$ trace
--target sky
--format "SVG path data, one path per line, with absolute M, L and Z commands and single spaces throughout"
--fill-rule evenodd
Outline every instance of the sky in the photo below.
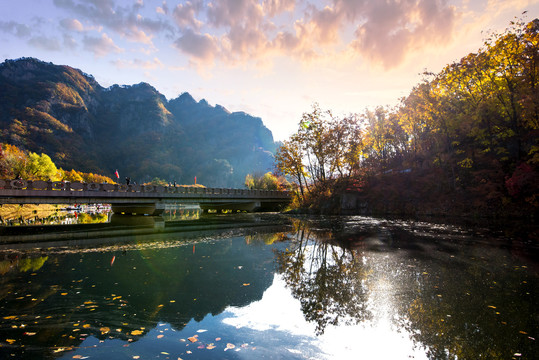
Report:
M 380 106 L 394 106 L 420 82 L 424 71 L 439 72 L 445 66 L 480 48 L 490 32 L 503 32 L 516 17 L 528 22 L 539 16 L 539 0 L 192 0 L 188 1 L 112 0 L 0 0 L 0 60 L 33 57 L 60 65 L 69 65 L 93 76 L 103 86 L 149 83 L 170 100 L 188 91 L 197 101 L 204 99 L 211 105 L 220 105 L 232 112 L 241 111 L 260 118 L 272 132 L 275 140 L 284 140 L 296 132 L 303 113 L 310 112 L 314 103 L 338 116 L 344 116 Z

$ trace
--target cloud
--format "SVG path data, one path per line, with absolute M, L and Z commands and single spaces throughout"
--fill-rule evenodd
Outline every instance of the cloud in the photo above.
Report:
M 27 37 L 31 35 L 31 31 L 30 27 L 24 24 L 17 23 L 13 21 L 6 22 L 2 21 L 0 21 L 0 31 L 10 33 L 14 35 L 19 38 Z
M 72 50 L 76 49 L 78 45 L 75 39 L 71 36 L 67 34 L 64 34 L 63 38 L 63 44 L 64 48 L 71 50 Z
M 163 31 L 173 31 L 172 27 L 166 21 L 160 20 L 156 20 L 142 17 L 139 12 L 144 5 L 143 1 L 136 1 L 130 6 L 116 6 L 115 2 L 111 0 L 53 0 L 54 4 L 58 7 L 68 11 L 96 26 L 101 26 L 114 32 L 129 41 L 150 44 L 152 40 L 153 36 Z
M 196 0 L 192 2 L 188 1 L 184 4 L 179 4 L 174 8 L 173 15 L 176 24 L 182 29 L 190 28 L 193 29 L 198 29 L 202 26 L 202 22 L 197 19 L 196 17 L 199 12 L 202 8 L 202 1 Z
M 84 30 L 84 28 L 81 22 L 76 19 L 63 19 L 60 21 L 60 25 L 64 28 L 70 31 L 75 31 L 80 32 Z
M 156 57 L 151 60 L 143 60 L 139 59 L 127 60 L 119 60 L 113 61 L 114 65 L 118 68 L 123 69 L 127 68 L 136 69 L 148 69 L 148 70 L 160 68 L 164 68 L 164 64 Z
M 264 0 L 262 4 L 263 9 L 265 14 L 269 16 L 269 17 L 273 17 L 282 13 L 287 12 L 293 12 L 296 4 L 296 0 Z
M 166 1 L 163 1 L 162 5 L 161 7 L 157 7 L 156 10 L 157 13 L 164 15 L 168 14 L 169 10 Z
M 178 49 L 185 53 L 205 62 L 212 62 L 219 52 L 218 41 L 216 38 L 208 34 L 200 34 L 188 29 L 184 33 L 181 37 L 176 40 L 174 44 Z
M 356 39 L 351 46 L 362 55 L 381 64 L 386 68 L 390 68 L 396 66 L 402 62 L 409 51 L 420 49 L 424 46 L 448 42 L 451 38 L 454 29 L 456 17 L 456 11 L 453 7 L 445 5 L 445 1 L 439 0 L 399 1 L 393 0 L 386 2 L 371 1 L 365 2 L 361 14 L 364 18 L 363 23 L 358 26 L 355 32 Z
M 49 37 L 43 36 L 36 36 L 28 40 L 28 43 L 32 46 L 43 50 L 50 51 L 60 51 L 61 47 L 60 43 L 57 39 Z
M 95 57 L 102 57 L 107 55 L 111 53 L 120 53 L 124 50 L 115 45 L 113 41 L 107 34 L 103 33 L 101 37 L 97 37 L 85 36 L 83 42 L 85 50 L 89 51 L 93 53 Z
M 264 14 L 262 5 L 257 0 L 217 0 L 208 4 L 207 12 L 208 24 L 215 27 L 232 27 L 244 24 L 250 27 L 253 25 L 261 25 L 263 22 Z

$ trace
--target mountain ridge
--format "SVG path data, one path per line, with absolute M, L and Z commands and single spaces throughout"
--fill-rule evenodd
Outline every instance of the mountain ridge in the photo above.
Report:
M 187 91 L 169 100 L 149 83 L 143 82 L 131 85 L 113 85 L 107 88 L 100 85 L 93 76 L 66 65 L 57 65 L 32 58 L 13 59 L 0 63 L 0 142 L 8 143 L 33 152 L 48 154 L 59 167 L 111 175 L 115 169 L 137 181 L 144 182 L 157 177 L 165 180 L 186 183 L 193 182 L 195 176 L 206 186 L 241 186 L 246 174 L 270 171 L 273 166 L 273 155 L 277 145 L 270 130 L 264 125 L 262 119 L 243 112 L 231 112 L 220 105 L 212 106 L 204 99 L 197 102 Z

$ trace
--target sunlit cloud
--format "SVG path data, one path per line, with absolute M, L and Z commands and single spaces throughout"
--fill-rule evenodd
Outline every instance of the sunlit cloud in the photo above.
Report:
M 173 13 L 173 17 L 176 24 L 180 29 L 192 28 L 193 29 L 198 29 L 204 24 L 196 18 L 197 14 L 201 11 L 202 7 L 202 2 L 198 0 L 188 1 L 183 4 L 179 4 L 174 8 Z
M 409 52 L 416 51 L 424 46 L 446 42 L 450 41 L 454 29 L 456 16 L 454 7 L 445 5 L 445 2 L 437 0 L 436 1 L 422 0 L 415 2 L 400 2 L 396 1 L 386 2 L 369 1 L 363 9 L 360 15 L 366 19 L 362 24 L 358 26 L 355 33 L 356 40 L 351 44 L 360 54 L 376 62 L 380 62 L 384 67 L 389 68 L 400 64 Z
M 70 31 L 73 31 L 80 32 L 84 30 L 84 28 L 81 22 L 76 19 L 63 19 L 60 21 L 60 25 L 64 28 Z
M 295 8 L 296 4 L 296 0 L 264 0 L 262 4 L 263 9 L 265 14 L 271 17 L 278 15 L 285 12 L 293 12 Z
M 103 33 L 101 37 L 97 37 L 85 36 L 83 42 L 85 50 L 89 51 L 93 53 L 95 57 L 103 57 L 111 53 L 120 53 L 124 50 L 117 46 L 111 38 L 107 34 Z

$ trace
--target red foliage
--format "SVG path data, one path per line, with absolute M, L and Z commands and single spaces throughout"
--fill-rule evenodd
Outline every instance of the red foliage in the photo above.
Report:
M 521 163 L 515 170 L 510 178 L 506 179 L 505 183 L 508 193 L 513 197 L 527 196 L 531 194 L 536 194 L 538 189 L 538 178 L 537 173 L 531 166 L 526 163 Z

